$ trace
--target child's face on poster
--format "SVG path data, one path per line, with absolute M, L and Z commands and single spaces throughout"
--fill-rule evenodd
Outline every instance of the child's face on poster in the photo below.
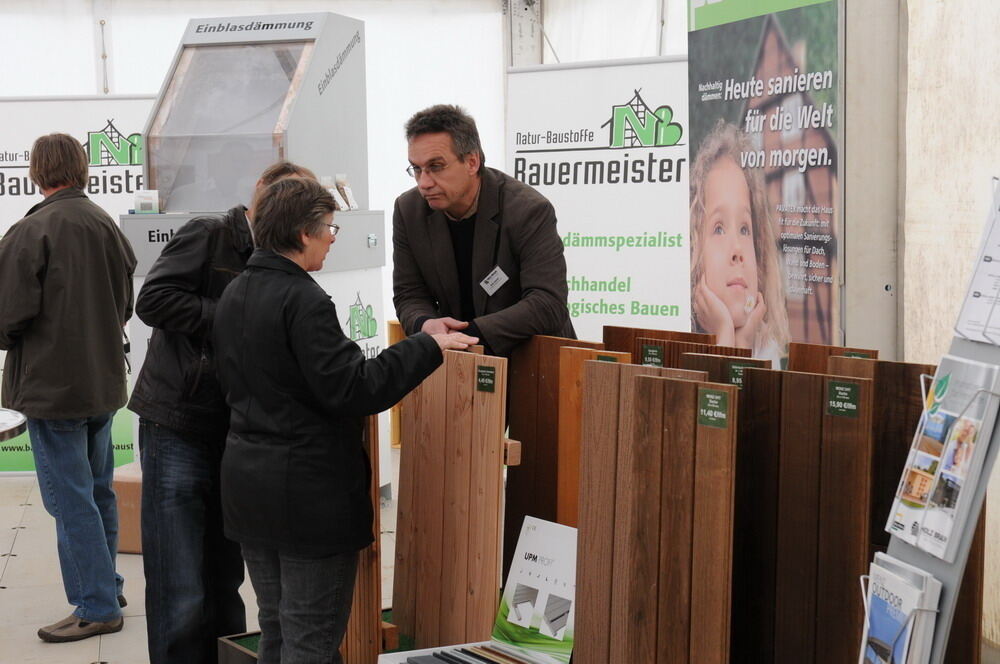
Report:
M 705 216 L 701 231 L 702 261 L 706 286 L 727 306 L 736 329 L 743 326 L 755 305 L 758 292 L 758 275 L 753 240 L 753 223 L 749 188 L 738 164 L 731 157 L 724 157 L 715 163 L 706 177 L 705 190 Z

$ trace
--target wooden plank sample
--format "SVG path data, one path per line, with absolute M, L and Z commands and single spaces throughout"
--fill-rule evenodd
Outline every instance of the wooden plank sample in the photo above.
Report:
M 772 363 L 768 360 L 738 356 L 727 356 L 714 354 L 681 352 L 678 365 L 682 368 L 705 371 L 708 375 L 708 381 L 742 386 L 741 381 L 744 369 L 750 367 L 770 369 Z
M 820 472 L 820 453 L 824 375 L 782 371 L 782 412 L 779 467 L 779 492 L 776 566 L 778 570 L 775 592 L 775 662 L 812 661 L 815 651 L 816 629 L 815 619 L 817 602 L 816 569 L 818 550 L 818 527 Z
M 793 371 L 820 374 L 827 373 L 828 358 L 832 356 L 845 356 L 862 357 L 870 359 L 878 359 L 878 350 L 868 349 L 790 342 L 789 347 L 788 370 Z
M 663 454 L 661 463 L 659 592 L 657 626 L 657 662 L 690 662 L 691 644 L 692 568 L 695 490 L 697 401 L 698 383 L 684 380 L 663 380 L 664 388 L 663 415 Z
M 950 633 L 947 650 L 944 660 L 944 664 L 979 664 L 981 659 L 984 577 L 986 529 L 986 507 L 981 513 L 972 542 L 964 576 L 960 587 Z
M 443 491 L 444 501 L 441 542 L 442 568 L 440 591 L 440 624 L 439 641 L 441 645 L 465 642 L 466 620 L 466 606 L 464 600 L 468 586 L 468 565 L 470 546 L 469 514 L 473 407 L 477 356 L 467 353 L 452 353 L 447 355 L 447 408 L 446 413 Z
M 638 364 L 676 368 L 681 368 L 681 355 L 685 353 L 695 353 L 721 355 L 736 357 L 750 357 L 751 349 L 704 344 L 692 342 L 655 339 L 643 337 L 637 337 L 634 343 L 633 356 Z
M 733 592 L 731 631 L 731 652 L 740 654 L 745 661 L 774 663 L 776 556 L 782 387 L 782 372 L 750 368 L 743 372 L 743 388 L 739 394 L 739 437 L 737 449 L 736 509 L 734 528 Z
M 604 325 L 603 330 L 603 343 L 607 350 L 619 352 L 632 352 L 636 337 L 642 337 L 665 340 L 688 341 L 699 343 L 715 344 L 715 335 L 707 334 L 667 330 L 662 330 Z M 635 360 L 638 364 L 639 360 L 636 356 Z
M 350 617 L 341 649 L 344 661 L 353 664 L 376 664 L 382 646 L 381 595 L 381 540 L 377 540 L 359 553 L 357 573 Z M 379 461 L 378 428 L 378 415 L 365 418 L 364 445 L 369 456 L 372 468 L 377 469 Z M 380 482 L 377 472 L 372 472 L 369 493 L 375 510 L 373 528 L 376 533 L 380 532 L 379 497 Z
M 712 383 L 698 383 L 698 393 L 694 482 L 694 496 L 691 574 L 691 618 L 690 661 L 702 664 L 729 664 L 734 495 L 738 417 L 737 387 Z
M 828 360 L 828 374 L 866 378 L 873 380 L 873 434 L 875 445 L 872 467 L 872 481 L 869 542 L 884 551 L 890 541 L 885 528 L 896 492 L 901 472 L 906 462 L 923 409 L 920 381 L 923 374 L 933 376 L 937 367 L 933 365 L 896 362 L 838 356 L 830 356 Z
M 417 575 L 415 551 L 414 516 L 417 455 L 419 448 L 418 436 L 422 398 L 419 387 L 407 395 L 400 403 L 400 421 L 401 446 L 399 468 L 399 484 L 397 492 L 397 510 L 392 603 L 393 620 L 402 633 L 412 638 L 416 633 L 416 579 Z
M 610 662 L 655 663 L 658 621 L 659 529 L 662 454 L 664 381 L 656 378 L 639 376 L 634 379 L 633 394 L 630 409 L 642 414 L 631 418 L 631 428 L 626 435 L 631 439 L 630 452 L 618 475 L 628 477 L 634 508 L 631 519 L 616 522 L 615 571 L 616 581 L 612 595 L 611 650 Z
M 868 544 L 872 453 L 872 381 L 827 375 L 824 381 L 824 394 L 821 448 L 817 574 L 816 648 L 813 661 L 819 664 L 838 664 L 857 657 L 857 639 L 853 637 L 863 632 L 864 610 L 859 598 L 858 577 L 867 573 L 869 560 Z
M 508 468 L 504 522 L 503 579 L 506 577 L 524 518 L 529 515 L 551 521 L 557 520 L 558 492 L 556 479 L 558 466 L 559 351 L 562 346 L 602 349 L 604 344 L 542 335 L 537 335 L 518 347 L 510 357 L 511 387 L 510 418 L 510 437 L 522 443 L 522 454 L 520 466 Z
M 390 443 L 391 447 L 396 448 L 400 447 L 402 443 L 401 424 L 401 403 L 390 408 L 389 412 L 390 422 Z M 388 334 L 388 344 L 391 346 L 403 340 L 406 336 L 402 326 L 398 321 L 392 320 L 387 322 Z
M 414 586 L 414 595 L 416 604 L 414 637 L 418 647 L 433 647 L 441 643 L 440 611 L 435 603 L 427 607 L 428 598 L 440 598 L 441 586 L 442 535 L 444 522 L 444 476 L 446 459 L 443 433 L 446 429 L 447 417 L 447 395 L 449 358 L 454 354 L 450 351 L 445 353 L 445 361 L 420 387 L 420 417 L 418 434 L 415 438 L 414 495 L 420 499 L 415 501 L 412 551 L 416 564 L 416 580 Z
M 499 434 L 504 431 L 506 418 L 506 359 L 481 355 L 475 359 L 476 385 L 473 402 L 469 489 L 469 533 L 470 551 L 467 578 L 468 609 L 464 640 L 469 641 L 489 640 L 499 601 L 500 575 L 501 509 L 503 496 L 502 473 L 504 441 Z M 494 385 L 483 384 L 483 378 L 495 378 Z
M 610 660 L 610 631 L 611 601 L 614 572 L 614 521 L 616 491 L 620 379 L 621 364 L 587 360 L 584 364 L 582 400 L 581 452 L 576 596 L 577 600 L 575 628 L 574 661 L 578 664 L 607 664 Z
M 589 360 L 596 360 L 619 363 L 630 363 L 631 354 L 567 346 L 559 348 L 558 428 L 556 470 L 557 482 L 557 505 L 556 522 L 575 528 L 578 524 L 578 507 L 580 480 L 580 453 L 583 375 L 584 363 Z

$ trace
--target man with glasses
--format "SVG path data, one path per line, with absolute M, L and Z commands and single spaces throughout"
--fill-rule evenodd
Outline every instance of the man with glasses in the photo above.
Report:
M 490 353 L 507 357 L 519 343 L 536 334 L 575 337 L 567 309 L 566 265 L 553 207 L 539 192 L 499 171 L 486 166 L 475 121 L 458 106 L 437 105 L 416 113 L 405 125 L 410 166 L 407 170 L 417 185 L 396 199 L 393 220 L 394 306 L 407 335 L 421 331 L 434 334 L 458 331 L 480 338 Z
M 239 544 L 224 538 L 220 492 L 220 467 L 231 415 L 216 373 L 211 342 L 215 307 L 225 287 L 242 272 L 253 250 L 251 226 L 254 211 L 238 204 L 223 215 L 193 218 L 177 231 L 149 271 L 136 301 L 136 315 L 154 331 L 128 407 L 140 416 L 139 441 L 143 478 L 141 515 L 143 559 L 146 582 L 146 617 L 150 664 L 203 664 L 217 661 L 217 637 L 245 631 L 245 608 L 238 591 L 244 580 L 244 566 Z M 310 170 L 283 160 L 266 169 L 257 182 L 256 190 L 288 177 L 316 178 Z

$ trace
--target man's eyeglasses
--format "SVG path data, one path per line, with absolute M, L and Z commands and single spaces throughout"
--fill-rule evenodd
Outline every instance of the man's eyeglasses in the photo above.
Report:
M 331 236 L 336 237 L 340 229 L 340 225 L 332 223 L 331 224 L 327 224 L 323 224 L 329 227 Z
M 406 171 L 412 178 L 419 179 L 424 172 L 433 177 L 455 162 L 451 162 L 449 163 L 435 163 L 423 168 L 412 164 L 407 167 Z

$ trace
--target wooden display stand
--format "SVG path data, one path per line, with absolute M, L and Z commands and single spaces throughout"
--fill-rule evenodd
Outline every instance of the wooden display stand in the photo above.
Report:
M 834 356 L 841 356 L 871 359 L 878 359 L 878 350 L 791 342 L 789 346 L 788 370 L 810 373 L 823 374 L 828 371 L 828 358 Z
M 747 348 L 732 347 L 686 341 L 667 340 L 637 336 L 634 341 L 633 355 L 636 359 L 636 363 L 645 365 L 681 368 L 681 356 L 688 353 L 720 355 L 725 356 L 750 358 L 751 350 Z
M 412 635 L 421 648 L 489 639 L 499 598 L 501 513 L 505 449 L 512 446 L 504 437 L 507 384 L 507 359 L 447 350 L 444 364 L 401 402 L 402 441 L 393 602 L 393 617 L 402 634 Z
M 683 341 L 707 344 L 715 344 L 715 335 L 679 331 L 613 326 L 604 325 L 603 330 L 603 342 L 606 349 L 612 351 L 634 353 L 635 339 L 639 337 L 672 341 Z
M 510 359 L 510 407 L 509 428 L 511 438 L 521 442 L 521 459 L 519 467 L 509 469 L 507 473 L 503 531 L 503 578 L 506 578 L 524 517 L 529 515 L 550 521 L 558 521 L 559 503 L 558 479 L 559 465 L 560 349 L 565 346 L 602 351 L 604 344 L 538 334 L 516 348 Z

